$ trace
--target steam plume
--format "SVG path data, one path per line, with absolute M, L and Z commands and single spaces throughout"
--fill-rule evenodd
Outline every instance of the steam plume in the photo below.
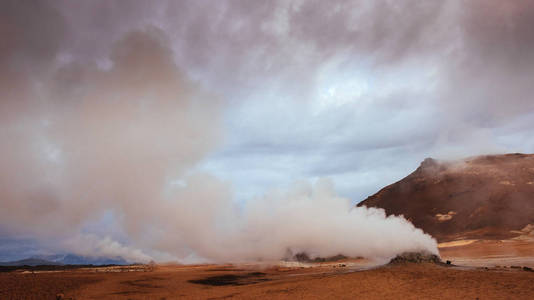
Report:
M 0 150 L 0 227 L 11 234 L 21 234 L 43 240 L 57 240 L 59 246 L 84 255 L 121 255 L 131 260 L 145 261 L 151 258 L 170 257 L 186 261 L 201 259 L 212 261 L 272 260 L 282 258 L 287 251 L 304 251 L 317 256 L 344 255 L 388 258 L 402 251 L 425 250 L 437 253 L 436 242 L 401 217 L 386 217 L 381 209 L 351 208 L 350 200 L 336 196 L 329 181 L 298 184 L 287 191 L 273 191 L 242 206 L 234 203 L 231 184 L 208 174 L 196 172 L 194 167 L 215 147 L 221 138 L 223 101 L 183 74 L 175 64 L 168 37 L 154 26 L 130 32 L 116 42 L 107 63 L 78 63 L 62 51 L 65 44 L 62 20 L 46 3 L 8 1 L 5 28 L 10 34 L 0 53 L 1 78 L 0 83 L 0 139 L 2 143 Z M 109 237 L 86 233 L 87 224 L 96 221 L 109 212 L 124 233 L 124 241 L 118 242 Z M 28 26 L 22 26 L 24 20 L 33 20 Z M 36 34 L 42 28 L 46 29 L 43 35 Z

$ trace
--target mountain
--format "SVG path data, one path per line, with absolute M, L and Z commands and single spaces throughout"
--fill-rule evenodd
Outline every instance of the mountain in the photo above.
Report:
M 41 256 L 36 256 L 38 258 L 54 262 L 57 264 L 66 265 L 107 265 L 111 264 L 120 265 L 125 265 L 129 263 L 121 257 L 96 257 L 82 256 L 68 253 L 70 254 L 61 254 Z
M 49 265 L 54 265 L 58 264 L 56 263 L 55 262 L 37 258 L 28 258 L 26 259 L 19 260 L 15 261 L 5 262 L 0 262 L 0 266 L 30 266 Z
M 525 228 L 530 224 L 534 224 L 534 154 L 518 154 L 490 155 L 473 157 L 456 161 L 440 161 L 430 158 L 425 159 L 415 171 L 401 180 L 384 188 L 358 204 L 358 206 L 378 207 L 384 209 L 388 215 L 403 215 L 417 227 L 434 236 L 441 242 L 457 239 L 474 238 L 496 239 L 509 238 L 517 235 L 517 231 Z
M 129 263 L 121 257 L 112 257 L 114 258 L 106 257 L 92 257 L 82 256 L 71 254 L 67 254 L 61 259 L 57 261 L 67 265 L 82 265 L 80 264 L 86 265 L 90 264 L 95 265 L 108 265 L 112 264 L 117 265 L 126 265 Z
M 0 262 L 0 266 L 22 266 L 27 265 L 27 266 L 50 265 L 126 265 L 130 263 L 121 257 L 115 257 L 111 258 L 107 257 L 91 257 L 81 256 L 73 254 L 57 254 L 55 255 L 48 255 L 38 256 L 20 260 L 14 261 L 4 262 Z

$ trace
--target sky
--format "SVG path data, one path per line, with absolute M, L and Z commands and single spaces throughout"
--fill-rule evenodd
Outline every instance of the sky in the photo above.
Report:
M 425 158 L 454 159 L 488 153 L 534 152 L 534 1 L 473 0 L 469 1 L 93 1 L 4 1 L 0 5 L 0 32 L 3 42 L 0 48 L 0 205 L 0 261 L 67 250 L 86 255 L 123 255 L 135 260 L 155 258 L 159 260 L 212 258 L 230 259 L 219 253 L 210 253 L 196 236 L 212 239 L 222 224 L 232 224 L 236 212 L 217 213 L 221 211 L 254 211 L 267 203 L 301 193 L 323 199 L 323 193 L 348 200 L 351 206 L 412 172 Z M 176 192 L 183 201 L 178 216 L 165 213 L 177 208 L 166 199 Z M 186 221 L 189 214 L 213 225 L 199 231 L 194 220 Z M 203 199 L 189 204 L 190 199 Z

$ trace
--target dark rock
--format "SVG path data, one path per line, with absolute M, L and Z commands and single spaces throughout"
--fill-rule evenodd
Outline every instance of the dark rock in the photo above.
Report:
M 412 263 L 434 263 L 441 264 L 442 262 L 439 256 L 432 254 L 428 252 L 406 252 L 396 256 L 396 257 L 390 260 L 389 264 Z
M 295 260 L 299 262 L 318 263 L 323 262 L 332 262 L 347 259 L 347 257 L 343 255 L 337 255 L 329 257 L 317 257 L 312 259 L 308 254 L 304 252 L 299 252 L 301 253 L 298 253 L 293 256 L 293 260 Z

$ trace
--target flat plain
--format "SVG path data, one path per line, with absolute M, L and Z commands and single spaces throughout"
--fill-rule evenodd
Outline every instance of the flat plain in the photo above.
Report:
M 478 240 L 445 244 L 440 248 L 442 259 L 452 261 L 450 266 L 430 263 L 403 263 L 392 265 L 380 265 L 361 259 L 343 260 L 334 262 L 309 264 L 292 263 L 216 265 L 169 265 L 122 267 L 86 268 L 62 271 L 16 271 L 0 273 L 0 299 L 155 299 L 159 300 L 182 299 L 532 299 L 534 292 L 534 273 L 528 268 L 533 266 L 534 243 L 530 241 L 512 240 L 482 241 Z

